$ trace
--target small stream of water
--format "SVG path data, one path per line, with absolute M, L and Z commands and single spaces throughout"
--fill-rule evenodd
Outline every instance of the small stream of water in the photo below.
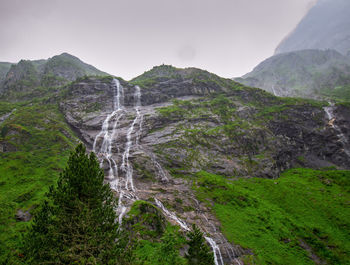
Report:
M 350 150 L 346 147 L 349 145 L 349 141 L 348 140 L 342 132 L 339 126 L 338 127 L 335 123 L 336 118 L 334 113 L 335 107 L 334 103 L 329 102 L 330 106 L 324 107 L 327 117 L 329 121 L 329 125 L 337 132 L 337 136 L 342 145 L 347 156 L 350 157 Z

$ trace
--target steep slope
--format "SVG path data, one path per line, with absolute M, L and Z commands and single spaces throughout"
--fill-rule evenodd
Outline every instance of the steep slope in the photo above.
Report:
M 12 65 L 6 76 L 5 80 L 3 81 L 3 85 L 2 94 L 6 94 L 7 92 L 14 93 L 26 93 L 36 87 L 40 85 L 39 73 L 34 65 L 31 61 L 26 60 L 22 60 L 16 65 Z
M 86 78 L 72 84 L 60 106 L 68 122 L 88 146 L 97 153 L 111 186 L 119 197 L 120 205 L 117 210 L 121 216 L 128 216 L 127 211 L 136 200 L 142 200 L 155 203 L 163 212 L 168 219 L 186 231 L 191 223 L 197 224 L 213 241 L 207 240 L 219 246 L 216 250 L 218 264 L 239 264 L 240 260 L 250 260 L 252 244 L 244 244 L 245 248 L 241 248 L 231 236 L 229 242 L 222 234 L 232 234 L 236 230 L 222 230 L 222 222 L 226 222 L 221 213 L 211 210 L 214 205 L 224 204 L 228 197 L 218 200 L 225 186 L 208 180 L 200 180 L 201 171 L 219 174 L 228 182 L 247 177 L 277 178 L 281 172 L 292 167 L 334 168 L 349 168 L 348 144 L 340 141 L 339 131 L 330 125 L 328 116 L 324 109 L 328 104 L 309 100 L 277 98 L 261 90 L 243 86 L 229 79 L 223 79 L 208 72 L 193 68 L 181 69 L 163 65 L 152 69 L 129 83 L 120 79 L 106 78 Z M 334 106 L 335 119 L 330 122 L 338 124 L 342 134 L 349 138 L 349 123 L 346 113 L 350 110 L 345 106 Z M 196 192 L 194 182 L 198 179 L 200 187 L 205 187 L 217 195 L 202 197 Z M 300 245 L 298 249 L 301 261 L 307 256 L 307 250 Z M 293 234 L 293 244 L 299 244 L 300 235 Z M 238 194 L 236 198 L 244 198 L 243 194 Z M 282 229 L 293 229 L 291 226 Z
M 338 90 L 343 91 L 347 90 L 346 86 L 350 84 L 350 57 L 344 56 L 334 50 L 303 50 L 279 54 L 271 57 L 262 62 L 249 73 L 235 80 L 249 86 L 258 87 L 270 92 L 278 96 L 298 96 L 316 98 L 326 95 L 337 99 L 337 93 L 332 96 L 332 91 Z M 342 100 L 347 100 L 343 96 Z
M 35 215 L 37 206 L 48 187 L 57 177 L 77 136 L 97 155 L 106 177 L 118 200 L 118 220 L 129 244 L 126 252 L 129 264 L 175 264 L 186 264 L 183 254 L 186 250 L 185 236 L 192 224 L 197 224 L 203 232 L 215 255 L 216 264 L 284 264 L 347 263 L 350 251 L 347 229 L 350 219 L 347 209 L 349 198 L 349 172 L 349 162 L 350 110 L 347 104 L 330 105 L 325 102 L 291 98 L 279 98 L 260 89 L 248 87 L 199 69 L 191 68 L 182 69 L 164 65 L 155 67 L 129 82 L 110 76 L 82 77 L 63 87 L 51 89 L 42 97 L 0 102 L 0 193 L 1 213 L 0 224 L 2 245 L 0 263 L 9 264 L 20 257 L 18 233 L 25 230 L 31 215 Z M 40 74 L 41 61 L 27 66 Z M 171 256 L 161 251 L 169 248 L 173 251 Z M 297 167 L 308 167 L 313 169 L 302 169 L 285 171 Z
M 349 15 L 350 11 L 350 2 L 347 0 L 319 0 L 316 4 L 307 14 L 298 25 L 294 31 L 282 41 L 280 45 L 276 49 L 276 54 L 307 49 L 333 49 L 338 51 L 343 54 L 347 54 L 350 50 L 350 19 Z

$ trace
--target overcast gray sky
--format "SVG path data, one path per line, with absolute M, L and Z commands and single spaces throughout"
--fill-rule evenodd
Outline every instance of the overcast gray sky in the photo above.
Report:
M 237 77 L 246 73 L 263 60 L 271 56 L 279 43 L 298 23 L 316 0 L 0 0 L 0 61 L 16 62 L 22 59 L 45 59 L 64 52 L 70 53 L 106 72 L 122 77 L 128 80 L 159 64 L 171 64 L 178 67 L 187 67 L 192 66 L 204 69 L 224 77 Z

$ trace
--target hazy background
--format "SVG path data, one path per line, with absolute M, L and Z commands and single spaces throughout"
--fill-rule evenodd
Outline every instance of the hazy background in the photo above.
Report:
M 248 72 L 261 61 L 274 54 L 274 49 L 287 34 L 291 32 L 308 10 L 317 1 L 313 0 L 0 0 L 0 61 L 16 62 L 22 59 L 45 59 L 64 52 L 70 53 L 106 72 L 129 79 L 138 75 L 152 67 L 163 63 L 183 67 L 193 66 L 213 72 L 224 77 L 233 77 L 240 76 Z

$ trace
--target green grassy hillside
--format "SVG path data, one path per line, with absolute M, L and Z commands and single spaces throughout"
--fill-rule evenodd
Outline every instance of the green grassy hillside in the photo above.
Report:
M 0 144 L 4 150 L 0 154 L 0 264 L 6 264 L 6 257 L 16 255 L 19 245 L 21 233 L 25 231 L 28 223 L 16 220 L 16 214 L 19 209 L 25 211 L 30 210 L 31 214 L 35 214 L 35 209 L 41 202 L 45 193 L 50 185 L 54 184 L 61 170 L 65 165 L 66 161 L 71 149 L 75 144 L 77 140 L 73 133 L 64 121 L 63 115 L 59 112 L 57 104 L 50 104 L 38 101 L 38 103 L 19 103 L 21 104 L 0 103 L 0 113 L 14 112 L 0 125 Z
M 201 171 L 196 175 L 193 187 L 196 191 L 198 198 L 202 201 L 207 202 L 221 222 L 223 231 L 228 239 L 254 252 L 254 257 L 247 256 L 244 260 L 251 264 L 313 264 L 317 262 L 326 262 L 326 264 L 350 264 L 348 257 L 350 253 L 350 237 L 349 233 L 350 221 L 349 201 L 350 171 L 342 171 L 330 170 L 320 171 L 308 169 L 293 169 L 285 172 L 279 179 L 267 179 L 255 178 L 235 180 Z

